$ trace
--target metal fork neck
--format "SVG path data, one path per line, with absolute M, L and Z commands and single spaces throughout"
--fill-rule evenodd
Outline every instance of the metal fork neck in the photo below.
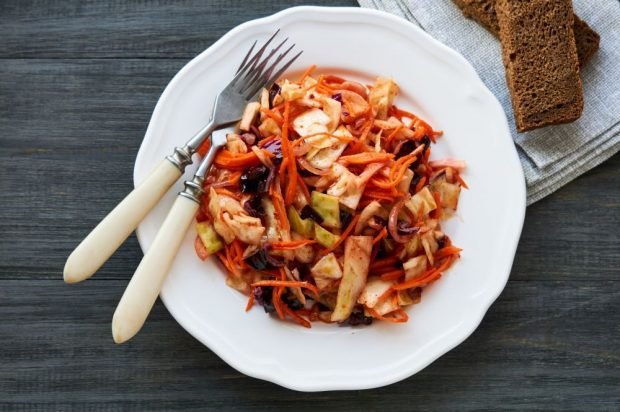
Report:
M 174 152 L 165 158 L 179 169 L 183 173 L 188 165 L 192 163 L 192 157 L 193 155 L 204 141 L 209 137 L 215 128 L 215 123 L 211 120 L 200 130 L 182 147 L 175 147 Z

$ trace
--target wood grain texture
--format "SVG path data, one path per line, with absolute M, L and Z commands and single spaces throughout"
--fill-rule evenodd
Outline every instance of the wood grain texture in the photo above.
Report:
M 311 394 L 297 393 L 239 374 L 181 329 L 158 301 L 143 331 L 127 345 L 115 346 L 111 341 L 110 319 L 128 279 L 142 256 L 133 236 L 93 279 L 81 285 L 62 284 L 62 270 L 66 257 L 84 235 L 132 188 L 133 162 L 156 101 L 170 79 L 187 61 L 237 24 L 303 2 L 278 0 L 258 2 L 232 1 L 68 1 L 6 0 L 0 3 L 0 254 L 0 410 L 369 410 L 617 410 L 620 403 L 620 253 L 620 186 L 617 182 L 620 166 L 619 155 L 529 209 L 509 285 L 471 338 L 417 375 L 402 382 L 376 390 Z M 324 0 L 313 4 L 355 5 L 354 1 L 331 2 Z
M 0 284 L 3 320 L 0 324 L 0 352 L 3 360 L 0 376 L 3 394 L 0 405 L 8 410 L 19 407 L 36 406 L 57 410 L 68 408 L 101 410 L 118 408 L 156 410 L 232 409 L 239 410 L 410 410 L 411 404 L 422 410 L 520 409 L 565 407 L 569 410 L 613 410 L 620 401 L 617 385 L 620 380 L 620 357 L 613 343 L 620 339 L 620 285 L 616 282 L 600 282 L 596 284 L 578 284 L 568 281 L 516 281 L 510 283 L 481 326 L 467 341 L 414 377 L 388 387 L 373 390 L 314 394 L 298 393 L 261 381 L 246 377 L 229 367 L 180 328 L 159 303 L 142 332 L 128 344 L 116 347 L 110 339 L 110 320 L 113 308 L 125 285 L 123 281 L 96 281 L 67 286 L 56 280 L 27 281 L 3 280 Z

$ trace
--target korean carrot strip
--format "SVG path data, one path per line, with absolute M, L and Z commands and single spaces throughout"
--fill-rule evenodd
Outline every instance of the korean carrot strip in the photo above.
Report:
M 389 190 L 393 188 L 395 185 L 393 181 L 384 178 L 378 177 L 374 177 L 369 181 L 371 186 L 373 186 L 377 187 L 381 189 Z
M 312 244 L 316 243 L 316 240 L 309 240 L 286 241 L 275 241 L 271 243 L 272 250 L 292 250 L 296 249 Z
M 373 318 L 394 323 L 404 323 L 408 321 L 408 315 L 403 309 L 399 308 L 394 311 L 389 313 L 385 315 L 381 315 L 375 310 L 371 308 L 365 308 L 371 314 Z M 386 315 L 394 314 L 396 316 L 386 316 Z
M 272 110 L 263 107 L 259 110 L 263 113 L 268 117 L 274 120 L 278 125 L 282 126 L 283 122 L 283 120 L 282 116 L 278 113 Z
M 255 300 L 254 295 L 251 291 L 250 294 L 245 310 L 247 312 L 253 307 Z
M 221 149 L 215 157 L 214 162 L 215 166 L 219 168 L 226 169 L 244 169 L 248 167 L 260 165 L 260 160 L 254 152 L 250 152 L 242 154 L 233 153 L 225 149 Z
M 283 320 L 285 319 L 284 304 L 282 301 L 281 296 L 285 288 L 283 287 L 275 287 L 274 290 L 272 294 L 272 302 L 280 319 Z
M 266 137 L 258 142 L 257 145 L 262 148 L 263 147 L 274 140 L 278 136 L 276 135 L 272 135 L 267 137 Z
M 232 273 L 233 271 L 234 270 L 230 267 L 228 262 L 226 258 L 225 252 L 224 252 L 221 251 L 216 253 L 222 264 L 224 265 L 228 272 Z
M 311 322 L 307 320 L 302 317 L 297 313 L 291 309 L 288 305 L 284 304 L 283 307 L 285 314 L 291 317 L 293 321 L 307 328 L 311 328 Z
M 311 202 L 311 196 L 308 188 L 305 182 L 301 176 L 300 174 L 297 174 L 298 185 L 303 195 L 307 202 Z
M 405 282 L 398 284 L 392 286 L 393 289 L 398 290 L 408 289 L 413 287 L 425 285 L 434 281 L 441 277 L 443 271 L 447 269 L 451 265 L 455 258 L 455 256 L 451 255 L 437 268 L 431 268 L 425 272 L 420 276 Z
M 456 181 L 463 187 L 466 189 L 470 189 L 469 188 L 467 184 L 462 178 L 459 173 L 456 173 L 455 176 Z
M 284 199 L 287 206 L 291 204 L 295 198 L 297 183 L 297 177 L 298 173 L 297 168 L 297 164 L 294 153 L 291 146 L 288 135 L 289 129 L 290 103 L 286 101 L 284 111 L 284 122 L 281 135 L 283 155 L 286 153 L 286 157 L 288 158 L 287 166 L 288 172 L 288 182 Z
M 385 258 L 386 259 L 377 260 L 370 265 L 370 271 L 373 272 L 379 268 L 386 266 L 392 266 L 401 260 L 398 257 L 394 256 L 393 257 Z
M 390 201 L 394 201 L 396 197 L 395 195 L 390 192 L 387 192 L 379 190 L 366 189 L 364 192 L 364 196 L 378 200 L 378 199 L 382 199 Z
M 307 289 L 311 291 L 317 295 L 319 294 L 317 287 L 308 282 L 304 281 L 275 280 L 264 280 L 255 282 L 250 285 L 253 287 L 265 286 L 270 287 L 282 287 L 286 288 L 291 287 L 298 287 Z
M 398 270 L 394 270 L 387 272 L 386 272 L 380 275 L 380 278 L 385 281 L 396 280 L 403 276 L 405 273 L 403 269 L 396 269 Z
M 211 139 L 207 139 L 198 147 L 197 152 L 201 157 L 204 157 L 208 151 L 210 147 L 211 143 Z
M 388 148 L 391 143 L 391 142 L 397 134 L 401 130 L 403 126 L 401 125 L 400 125 L 397 127 L 387 136 L 386 141 L 385 147 Z
M 434 256 L 435 259 L 440 259 L 449 256 L 453 255 L 457 255 L 463 250 L 454 246 L 446 246 L 436 252 Z
M 288 165 L 289 159 L 288 157 L 284 157 L 281 164 L 280 165 L 279 174 L 279 178 L 280 182 L 284 182 L 285 180 L 285 175 Z
M 311 75 L 314 70 L 315 70 L 317 66 L 313 64 L 306 69 L 300 78 L 297 82 L 297 83 L 301 85 L 307 77 Z
M 387 228 L 385 227 L 383 227 L 381 231 L 376 235 L 372 242 L 373 246 L 374 245 L 387 236 Z
M 279 191 L 273 190 L 272 199 L 277 217 L 281 227 L 284 230 L 290 230 L 290 226 L 286 212 L 286 210 L 282 196 Z
M 336 249 L 340 244 L 342 244 L 352 231 L 356 224 L 359 219 L 360 215 L 356 215 L 351 221 L 348 226 L 335 243 L 330 247 L 320 252 L 321 255 L 325 255 Z
M 341 156 L 338 161 L 346 166 L 349 165 L 362 165 L 370 163 L 386 162 L 390 160 L 395 156 L 391 153 L 373 152 L 364 152 L 360 153 L 346 156 Z
M 427 180 L 426 176 L 423 176 L 417 184 L 415 188 L 415 191 L 416 193 L 420 191 L 425 185 Z

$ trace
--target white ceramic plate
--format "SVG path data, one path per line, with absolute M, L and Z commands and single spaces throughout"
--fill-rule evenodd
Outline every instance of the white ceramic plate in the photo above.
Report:
M 344 75 L 371 83 L 377 75 L 392 76 L 402 88 L 396 104 L 419 114 L 445 133 L 433 150 L 433 158 L 448 156 L 464 159 L 469 164 L 464 176 L 471 189 L 462 193 L 458 215 L 443 226 L 457 246 L 464 248 L 463 256 L 440 281 L 425 289 L 422 302 L 409 310 L 410 320 L 405 324 L 374 323 L 370 328 L 352 328 L 318 323 L 307 329 L 267 316 L 259 306 L 245 313 L 246 297 L 225 285 L 223 272 L 213 261 L 202 262 L 195 255 L 193 245 L 195 231 L 188 233 L 162 290 L 161 297 L 169 311 L 184 328 L 233 367 L 245 374 L 297 390 L 312 391 L 373 388 L 399 381 L 416 373 L 466 339 L 479 324 L 490 305 L 499 295 L 507 281 L 523 223 L 525 207 L 525 186 L 522 171 L 501 106 L 463 57 L 404 20 L 382 12 L 353 8 L 298 7 L 289 9 L 269 17 L 249 22 L 234 29 L 186 65 L 172 80 L 158 101 L 135 164 L 134 181 L 137 185 L 175 145 L 180 145 L 208 120 L 215 94 L 228 82 L 251 42 L 265 39 L 279 27 L 305 52 L 287 74 L 295 76 L 311 64 L 316 64 L 320 71 Z M 143 251 L 148 248 L 182 184 L 180 181 L 138 228 L 138 237 Z M 195 166 L 188 169 L 186 177 L 193 173 Z

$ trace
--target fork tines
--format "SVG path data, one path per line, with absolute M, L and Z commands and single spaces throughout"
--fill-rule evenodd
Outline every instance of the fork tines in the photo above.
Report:
M 294 43 L 271 61 L 288 40 L 287 37 L 274 48 L 263 58 L 263 56 L 272 40 L 276 37 L 280 30 L 279 28 L 265 43 L 256 53 L 252 54 L 257 42 L 255 41 L 241 63 L 234 78 L 231 83 L 239 93 L 243 95 L 246 99 L 251 100 L 264 87 L 268 89 L 303 52 L 303 50 L 298 53 L 288 60 L 284 60 L 287 55 L 291 52 L 295 45 Z

